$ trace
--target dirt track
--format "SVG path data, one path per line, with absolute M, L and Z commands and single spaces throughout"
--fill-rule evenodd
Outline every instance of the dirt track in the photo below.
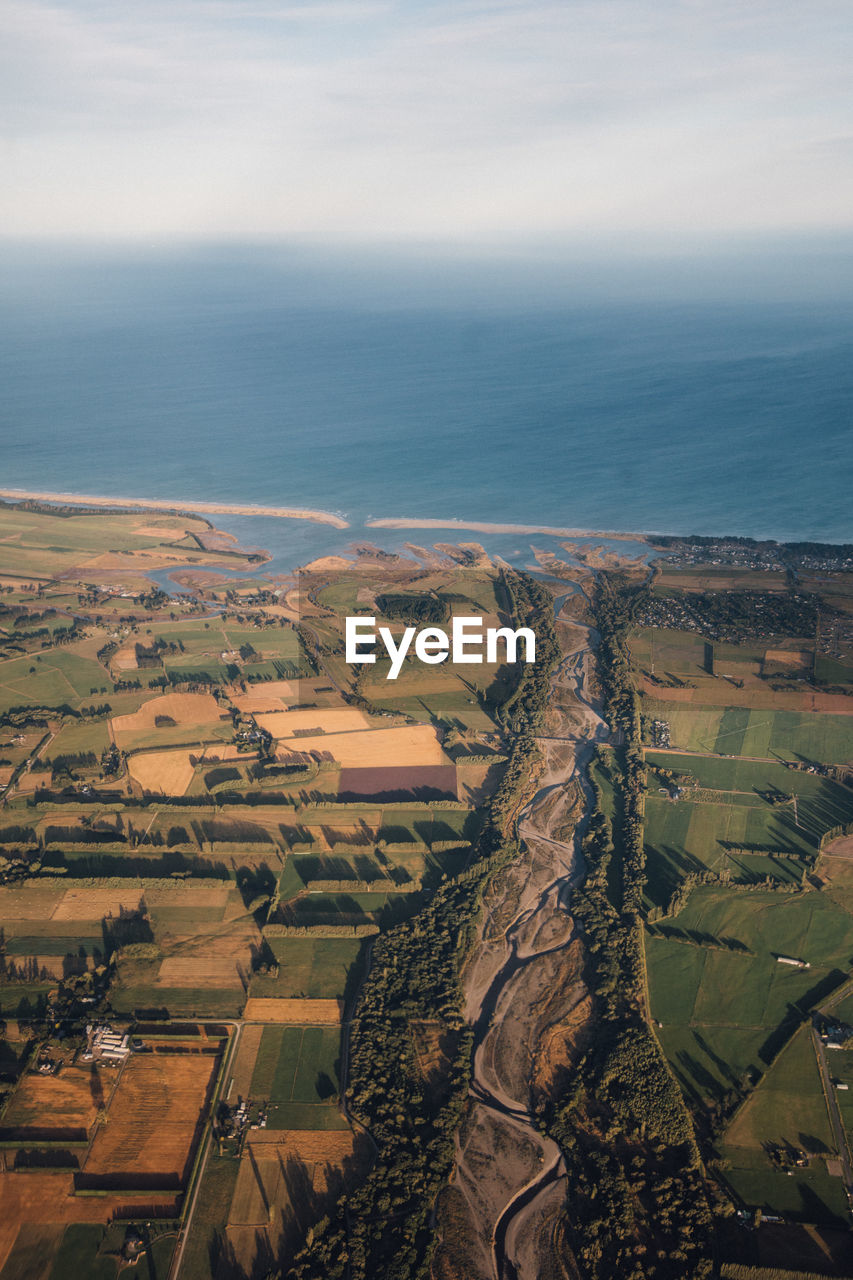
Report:
M 584 695 L 590 641 L 596 636 L 585 627 L 558 621 L 557 630 L 564 658 L 553 679 L 547 736 L 539 740 L 546 763 L 537 792 L 518 822 L 524 850 L 520 859 L 497 878 L 486 898 L 479 942 L 463 976 L 466 1017 L 475 1030 L 477 1044 L 468 1113 L 460 1131 L 451 1186 L 453 1240 L 441 1241 L 432 1266 L 435 1280 L 465 1275 L 467 1280 L 538 1280 L 546 1257 L 553 1257 L 553 1231 L 565 1194 L 565 1172 L 560 1149 L 536 1129 L 531 1110 L 535 1084 L 547 1084 L 562 1050 L 584 1017 L 589 995 L 580 978 L 581 954 L 565 904 L 566 891 L 577 871 L 577 835 L 566 841 L 554 837 L 576 814 L 577 786 L 567 786 L 586 762 L 591 742 L 605 738 L 605 725 Z

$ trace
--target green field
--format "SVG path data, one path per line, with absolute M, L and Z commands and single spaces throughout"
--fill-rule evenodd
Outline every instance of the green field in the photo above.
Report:
M 853 791 L 833 780 L 772 763 L 677 754 L 647 750 L 647 764 L 658 765 L 698 784 L 698 796 L 687 783 L 679 800 L 660 794 L 659 779 L 650 769 L 646 805 L 645 838 L 647 857 L 646 905 L 663 907 L 685 874 L 707 870 L 717 873 L 728 870 L 734 880 L 756 880 L 768 875 L 778 880 L 800 881 L 804 865 L 813 863 L 823 834 L 832 827 L 853 821 Z M 795 797 L 797 802 L 770 803 L 771 793 Z M 782 858 L 773 854 L 793 854 L 797 860 Z M 746 855 L 737 849 L 755 850 Z
M 494 732 L 496 723 L 492 715 L 479 702 L 468 686 L 460 682 L 456 688 L 419 693 L 408 692 L 388 696 L 389 684 L 366 686 L 365 691 L 370 700 L 378 709 L 402 713 L 418 721 L 439 722 L 452 725 L 461 730 L 468 729 L 478 732 Z
M 801 760 L 825 763 L 842 763 L 853 758 L 853 717 L 806 712 L 715 706 L 672 702 L 646 697 L 642 703 L 643 714 L 649 719 L 664 719 L 670 726 L 671 746 L 682 750 L 757 757 L 776 757 L 782 760 Z
M 676 756 L 662 751 L 646 750 L 647 762 L 658 764 L 675 772 L 692 775 L 701 787 L 730 791 L 749 792 L 772 789 L 788 792 L 796 791 L 800 797 L 821 796 L 841 809 L 847 804 L 853 803 L 853 790 L 817 775 L 788 767 L 784 764 L 770 761 L 688 755 Z
M 689 981 L 686 975 L 677 981 L 679 1008 L 687 1001 L 692 1012 L 701 984 L 701 1005 L 706 1014 L 700 1020 L 737 1025 L 743 1013 L 745 1025 L 777 1026 L 789 1003 L 797 1002 L 831 973 L 847 973 L 853 966 L 853 895 L 847 890 L 782 894 L 764 890 L 742 891 L 713 887 L 695 888 L 682 912 L 658 926 L 649 941 L 649 966 L 653 1015 L 665 1023 L 681 1020 L 670 1008 L 668 992 L 674 980 L 666 965 L 679 963 L 675 957 L 686 949 L 705 956 L 713 971 L 713 981 L 699 969 Z M 791 956 L 808 962 L 812 968 L 803 971 L 776 963 L 775 955 Z M 725 953 L 701 948 L 703 941 L 726 948 Z M 733 1002 L 740 1008 L 738 1018 L 729 1017 L 727 1005 Z M 701 944 L 698 949 L 683 945 L 682 937 Z
M 252 979 L 250 994 L 254 997 L 267 997 L 344 998 L 350 973 L 359 962 L 366 944 L 364 939 L 352 938 L 274 938 L 266 940 L 280 967 L 278 977 L 256 974 Z
M 799 883 L 804 866 L 814 858 L 818 841 L 785 821 L 787 814 L 781 815 L 760 799 L 754 806 L 747 803 L 699 803 L 684 799 L 676 802 L 651 793 L 646 800 L 645 844 L 647 859 L 647 885 L 645 898 L 647 906 L 664 907 L 686 873 L 708 870 L 718 873 L 728 871 L 735 881 L 754 881 L 769 875 L 778 880 Z M 773 850 L 797 855 L 796 859 L 738 853 L 727 850 L 727 845 L 743 848 Z
M 98 1280 L 112 1280 L 116 1275 L 116 1256 L 105 1256 L 100 1250 L 106 1236 L 105 1227 L 96 1223 L 73 1223 L 65 1229 L 50 1275 L 50 1280 L 64 1280 L 71 1276 L 86 1276 Z
M 0 713 L 16 706 L 29 705 L 78 707 L 81 703 L 101 698 L 101 691 L 111 694 L 114 686 L 111 677 L 99 663 L 64 649 L 52 649 L 41 654 L 33 654 L 0 662 Z
M 710 810 L 717 807 L 743 809 L 756 816 L 740 820 L 729 818 L 733 833 L 726 835 L 724 822 L 714 823 L 717 839 L 776 850 L 814 852 L 824 831 L 853 819 L 853 789 L 824 777 L 766 762 L 691 755 L 678 756 L 656 751 L 646 751 L 647 763 L 657 765 L 695 781 L 700 790 L 719 794 L 700 798 Z M 673 803 L 658 796 L 657 780 L 650 776 L 650 804 L 655 805 L 659 799 L 674 812 L 684 806 L 701 807 L 686 797 Z M 676 824 L 670 837 L 674 848 L 684 848 L 683 842 L 674 843 L 687 818 L 670 816 L 660 820 Z M 771 804 L 762 797 L 772 793 L 797 798 L 796 812 L 792 803 Z M 745 823 L 746 831 L 742 834 L 739 827 Z
M 112 985 L 110 992 L 110 1003 L 117 1013 L 130 1014 L 141 1011 L 166 1008 L 171 1016 L 182 1017 L 203 1016 L 217 1018 L 236 1018 L 241 1015 L 245 1002 L 244 992 L 230 988 L 215 988 L 163 987 L 152 984 L 124 985 L 119 982 Z
M 825 1106 L 807 1028 L 808 1014 L 844 984 L 853 965 L 853 893 L 841 890 L 786 895 L 764 891 L 748 892 L 707 887 L 694 890 L 685 908 L 673 919 L 656 926 L 646 939 L 651 1014 L 658 1025 L 657 1034 L 688 1101 L 701 1107 L 743 1091 L 762 1076 L 763 1080 L 737 1114 L 734 1131 L 725 1135 L 723 1153 L 732 1166 L 726 1176 L 736 1194 L 748 1205 L 762 1205 L 802 1216 L 811 1191 L 817 1197 L 815 1215 L 822 1221 L 841 1211 L 837 1182 L 814 1164 L 792 1179 L 773 1169 L 761 1144 L 784 1141 L 816 1151 L 829 1144 Z M 779 955 L 805 960 L 811 967 L 801 970 L 778 962 Z M 849 1120 L 853 1122 L 853 1104 L 846 1104 Z
M 717 641 L 710 642 L 697 632 L 658 628 L 639 628 L 630 638 L 630 651 L 635 664 L 660 677 L 671 675 L 681 679 L 691 680 L 702 675 L 711 675 L 706 662 L 712 655 L 715 670 L 725 672 L 728 667 L 751 667 L 758 673 L 768 647 L 774 647 L 772 641 L 735 644 Z
M 659 925 L 646 940 L 652 1017 L 661 1022 L 664 1036 L 673 1028 L 721 1029 L 762 1031 L 767 1044 L 760 1043 L 756 1066 L 764 1069 L 775 1053 L 777 1028 L 823 1001 L 853 967 L 853 897 L 846 891 L 785 895 L 761 890 L 750 892 L 700 887 L 693 892 L 686 906 L 676 917 Z M 779 954 L 805 960 L 811 968 L 801 970 L 778 963 Z M 714 1045 L 699 1066 L 714 1076 Z M 705 1092 L 698 1075 L 691 1084 L 701 1093 Z
M 43 754 L 46 759 L 53 759 L 61 755 L 72 755 L 90 752 L 96 755 L 99 761 L 101 754 L 109 747 L 110 739 L 106 719 L 94 720 L 72 721 L 64 725 L 56 736 L 46 747 Z
M 813 1222 L 846 1219 L 846 1205 L 841 1178 L 828 1176 L 823 1156 L 836 1154 L 809 1028 L 801 1027 L 781 1052 L 760 1083 L 736 1113 L 720 1144 L 721 1153 L 729 1164 L 724 1176 L 737 1197 L 752 1207 L 769 1207 Z M 804 1151 L 810 1158 L 808 1169 L 794 1168 L 790 1175 L 769 1165 L 766 1144 Z
M 822 655 L 817 655 L 815 662 L 815 677 L 818 682 L 829 685 L 841 685 L 853 683 L 853 661 L 832 658 Z
M 0 983 L 0 1017 L 16 1017 L 25 1018 L 33 1016 L 34 1011 L 42 1006 L 46 1007 L 47 995 L 56 985 L 54 981 Z
M 303 654 L 298 634 L 291 626 L 243 627 L 236 623 L 227 622 L 220 628 L 226 640 L 226 649 L 239 650 L 240 646 L 246 644 L 251 645 L 260 656 L 272 658 L 300 667 L 303 663 Z
M 339 1027 L 285 1026 L 264 1028 L 251 1083 L 251 1097 L 259 1103 L 269 1102 L 269 1127 L 274 1129 L 295 1128 L 315 1129 L 326 1128 L 348 1128 L 347 1122 L 336 1109 L 338 1100 L 341 1032 Z
M 849 1086 L 847 1090 L 838 1090 L 836 1094 L 842 1119 L 848 1138 L 848 1143 L 853 1146 L 853 1049 L 848 1049 L 827 1051 L 828 1065 L 833 1080 L 839 1083 L 843 1083 Z

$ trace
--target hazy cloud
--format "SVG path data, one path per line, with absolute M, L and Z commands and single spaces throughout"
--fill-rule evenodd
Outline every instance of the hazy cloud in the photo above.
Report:
M 849 133 L 853 22 L 848 1 L 816 0 L 811 4 L 703 0 L 425 3 L 241 3 L 237 0 L 139 0 L 133 5 L 7 0 L 0 19 L 3 186 L 0 231 L 13 235 L 77 235 L 116 238 L 301 236 L 334 239 L 464 239 L 688 231 L 843 230 L 850 226 L 853 188 Z

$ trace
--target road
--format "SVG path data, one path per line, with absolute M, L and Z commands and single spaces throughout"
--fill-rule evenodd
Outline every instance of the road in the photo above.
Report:
M 848 1197 L 853 1196 L 853 1177 L 847 1140 L 841 1116 L 835 1089 L 833 1086 L 827 1062 L 825 1048 L 814 1025 L 811 1034 L 820 1073 L 826 1104 L 834 1139 L 842 1164 L 844 1182 Z
M 189 1197 L 168 1275 L 168 1280 L 177 1280 L 182 1263 L 186 1242 L 191 1229 L 193 1219 L 209 1156 L 213 1133 L 212 1119 L 223 1087 L 233 1064 L 242 1031 L 245 1024 L 241 1021 L 217 1020 L 235 1028 L 223 1067 L 219 1085 L 212 1101 L 208 1120 L 204 1136 L 202 1140 L 203 1145 L 197 1166 L 196 1176 Z
M 853 1203 L 853 1168 L 851 1164 L 849 1145 L 841 1116 L 836 1093 L 832 1083 L 824 1046 L 814 1025 L 811 1034 L 832 1131 L 842 1164 L 845 1188 Z M 853 979 L 849 979 L 816 1011 L 821 1015 L 825 1015 L 853 990 Z

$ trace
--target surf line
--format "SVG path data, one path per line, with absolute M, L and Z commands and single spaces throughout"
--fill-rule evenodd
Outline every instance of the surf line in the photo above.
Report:
M 524 627 L 513 630 L 507 627 L 483 629 L 482 617 L 453 617 L 450 635 L 442 628 L 430 625 L 419 630 L 413 626 L 406 627 L 398 643 L 388 627 L 380 626 L 377 634 L 375 617 L 356 616 L 345 619 L 345 657 L 348 664 L 374 664 L 377 659 L 374 649 L 381 639 L 390 660 L 390 667 L 385 679 L 396 680 L 414 640 L 414 656 L 424 664 L 435 665 L 450 659 L 455 664 L 498 663 L 499 642 L 505 645 L 505 661 L 510 664 L 520 661 L 518 654 L 521 641 L 524 645 L 524 663 L 535 663 L 536 638 L 532 629 Z M 365 651 L 364 646 L 371 646 L 371 651 Z

